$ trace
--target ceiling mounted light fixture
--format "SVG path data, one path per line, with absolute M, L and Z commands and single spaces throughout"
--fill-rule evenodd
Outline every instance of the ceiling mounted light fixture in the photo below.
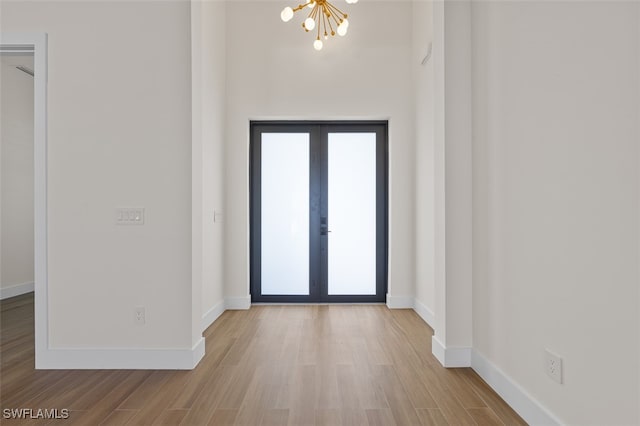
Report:
M 326 40 L 330 36 L 335 36 L 336 33 L 341 36 L 346 35 L 349 24 L 348 15 L 326 0 L 310 0 L 308 3 L 301 4 L 294 8 L 286 7 L 281 12 L 281 19 L 285 22 L 290 21 L 293 17 L 295 12 L 299 11 L 307 7 L 312 9 L 308 16 L 302 24 L 303 29 L 307 32 L 317 29 L 316 34 L 316 38 L 313 45 L 316 50 L 321 50 L 323 47 L 323 39 Z M 345 0 L 349 4 L 355 4 L 359 0 Z

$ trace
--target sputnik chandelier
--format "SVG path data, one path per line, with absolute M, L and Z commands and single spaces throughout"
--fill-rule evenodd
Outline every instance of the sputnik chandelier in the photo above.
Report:
M 308 16 L 302 24 L 303 29 L 307 32 L 317 29 L 316 34 L 316 38 L 313 45 L 316 50 L 320 50 L 324 47 L 322 39 L 327 40 L 329 36 L 335 36 L 336 32 L 340 36 L 346 35 L 349 24 L 348 15 L 326 0 L 309 0 L 306 4 L 301 4 L 294 8 L 286 7 L 281 11 L 281 19 L 285 22 L 290 21 L 293 17 L 295 12 L 299 11 L 307 7 L 312 9 Z M 359 0 L 345 0 L 349 4 L 355 4 Z

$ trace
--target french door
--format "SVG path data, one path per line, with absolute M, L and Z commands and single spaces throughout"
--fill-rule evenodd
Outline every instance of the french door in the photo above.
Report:
M 386 293 L 387 257 L 387 122 L 252 122 L 250 144 L 250 248 L 251 266 L 250 273 L 252 302 L 384 302 Z

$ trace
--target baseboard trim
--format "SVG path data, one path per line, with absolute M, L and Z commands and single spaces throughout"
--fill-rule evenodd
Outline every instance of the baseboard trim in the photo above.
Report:
M 524 419 L 528 424 L 535 425 L 560 425 L 564 424 L 558 418 L 527 392 L 516 382 L 481 354 L 473 348 L 471 355 L 471 366 L 474 371 Z
M 237 297 L 225 298 L 225 309 L 234 310 L 248 310 L 251 306 L 251 299 L 249 295 L 245 297 Z
M 210 309 L 206 312 L 202 319 L 202 331 L 204 332 L 218 317 L 224 313 L 225 309 L 225 301 L 223 300 L 216 304 Z
M 430 309 L 420 301 L 416 298 L 414 301 L 414 311 L 435 331 L 435 315 L 431 309 Z
M 71 349 L 47 349 L 36 358 L 36 369 L 130 369 L 153 370 L 190 370 L 196 367 L 204 356 L 205 350 L 205 338 L 201 338 L 191 349 L 95 349 L 91 348 Z
M 11 286 L 0 288 L 0 300 L 2 300 L 13 297 L 32 292 L 34 291 L 34 282 L 28 282 L 24 283 Z
M 468 347 L 447 347 L 434 335 L 432 338 L 432 353 L 445 368 L 471 367 L 471 358 L 472 348 Z
M 410 296 L 393 296 L 387 293 L 386 298 L 386 304 L 389 309 L 414 309 L 414 298 Z

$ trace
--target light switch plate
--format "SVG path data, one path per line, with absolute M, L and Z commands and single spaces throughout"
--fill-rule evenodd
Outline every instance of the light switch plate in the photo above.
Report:
M 126 208 L 116 208 L 115 217 L 115 223 L 118 225 L 144 225 L 144 217 L 145 209 L 141 207 L 135 207 L 133 208 L 130 207 Z

